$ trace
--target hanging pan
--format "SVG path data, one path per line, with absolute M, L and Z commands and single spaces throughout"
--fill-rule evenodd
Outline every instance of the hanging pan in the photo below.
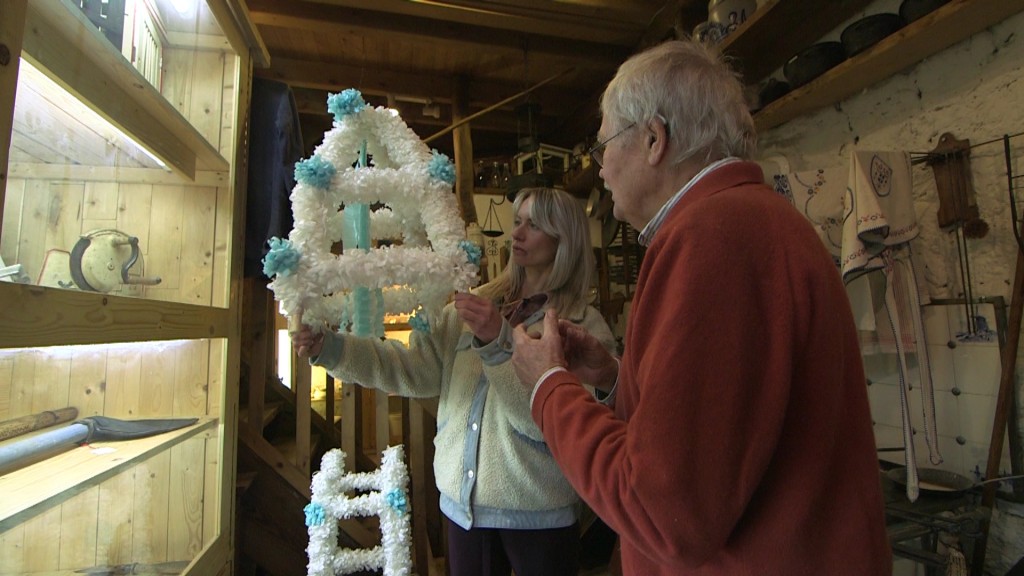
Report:
M 969 490 L 990 483 L 1021 478 L 1021 475 L 994 478 L 979 482 L 975 482 L 964 476 L 951 471 L 929 468 L 918 468 L 918 485 L 921 492 L 930 494 L 939 495 L 957 496 Z M 897 467 L 887 471 L 886 476 L 900 486 L 907 486 L 906 467 Z

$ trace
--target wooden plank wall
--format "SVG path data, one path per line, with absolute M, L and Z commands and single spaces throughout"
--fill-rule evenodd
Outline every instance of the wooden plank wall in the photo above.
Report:
M 7 264 L 21 263 L 31 278 L 38 279 L 50 250 L 70 251 L 81 235 L 98 228 L 115 228 L 139 237 L 147 274 L 163 278 L 158 286 L 122 288 L 119 294 L 160 300 L 219 306 L 227 306 L 228 243 L 232 236 L 229 191 L 226 187 L 176 183 L 160 170 L 121 171 L 117 168 L 95 167 L 84 180 L 69 179 L 67 167 L 57 166 L 8 180 L 0 249 Z M 220 477 L 218 427 L 143 461 L 98 485 L 82 487 L 81 493 L 0 535 L 0 575 L 52 572 L 137 563 L 154 564 L 192 560 L 229 521 L 218 518 Z M 101 415 L 125 419 L 219 416 L 224 383 L 222 376 L 224 341 L 193 341 L 30 350 L 0 351 L 0 420 L 66 406 L 77 406 L 80 416 Z M 234 58 L 220 51 L 166 53 L 164 95 L 225 155 L 231 151 L 235 116 L 234 83 L 225 80 L 236 73 Z

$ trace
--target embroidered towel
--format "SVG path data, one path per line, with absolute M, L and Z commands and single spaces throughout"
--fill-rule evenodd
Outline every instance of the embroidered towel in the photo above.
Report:
M 819 237 L 838 263 L 840 257 L 843 230 L 844 196 L 847 191 L 848 169 L 840 167 L 824 168 L 775 175 L 772 183 L 776 191 L 789 199 L 798 210 L 812 223 Z
M 883 267 L 885 263 L 879 256 L 888 247 L 908 242 L 919 234 L 919 228 L 913 203 L 910 158 L 907 152 L 855 151 L 851 156 L 847 194 L 844 198 L 844 220 L 842 232 L 842 255 L 841 268 L 844 280 L 848 282 L 859 273 Z

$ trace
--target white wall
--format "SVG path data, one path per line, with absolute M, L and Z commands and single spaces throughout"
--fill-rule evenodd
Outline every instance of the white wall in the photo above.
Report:
M 934 149 L 945 131 L 976 144 L 1024 131 L 1024 15 L 1016 15 L 835 106 L 781 125 L 760 135 L 762 155 L 784 154 L 793 171 L 846 166 L 851 150 L 898 150 L 923 153 Z M 940 450 L 946 462 L 936 467 L 951 469 L 975 479 L 974 470 L 985 471 L 996 396 L 1001 371 L 998 345 L 993 342 L 958 342 L 955 333 L 963 331 L 965 312 L 960 306 L 924 306 L 926 337 L 935 386 Z M 1002 142 L 972 148 L 970 161 L 978 209 L 990 228 L 987 237 L 967 242 L 973 297 L 1003 296 L 1009 306 L 1017 251 L 1011 224 Z M 964 292 L 954 236 L 939 229 L 936 218 L 938 202 L 932 170 L 919 164 L 914 169 L 914 202 L 922 233 L 911 244 L 925 270 L 927 296 L 934 298 L 962 297 Z M 901 446 L 896 357 L 884 353 L 865 356 L 878 446 Z M 986 572 L 1002 576 L 1024 553 L 1024 506 L 998 500 L 989 541 Z M 1014 171 L 1024 172 L 1024 138 L 1013 138 Z M 919 466 L 931 466 L 921 433 L 915 439 Z M 911 401 L 916 415 L 915 428 L 921 431 L 920 392 L 916 386 Z M 892 0 L 879 0 L 865 12 L 895 11 Z M 996 328 L 992 306 L 983 305 L 977 310 L 990 318 L 989 327 Z M 898 573 L 913 573 L 912 563 L 900 562 Z M 1009 473 L 1009 456 L 1004 456 L 999 470 Z M 892 453 L 888 455 L 899 462 L 902 454 Z M 1018 399 L 1024 397 L 1018 383 Z

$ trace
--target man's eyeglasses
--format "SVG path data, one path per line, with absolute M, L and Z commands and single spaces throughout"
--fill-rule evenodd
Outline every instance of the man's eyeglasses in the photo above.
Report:
M 603 141 L 596 144 L 588 151 L 588 154 L 599 167 L 603 167 L 603 156 L 605 149 L 609 142 L 623 133 L 627 130 L 635 126 L 635 122 L 633 122 Z

